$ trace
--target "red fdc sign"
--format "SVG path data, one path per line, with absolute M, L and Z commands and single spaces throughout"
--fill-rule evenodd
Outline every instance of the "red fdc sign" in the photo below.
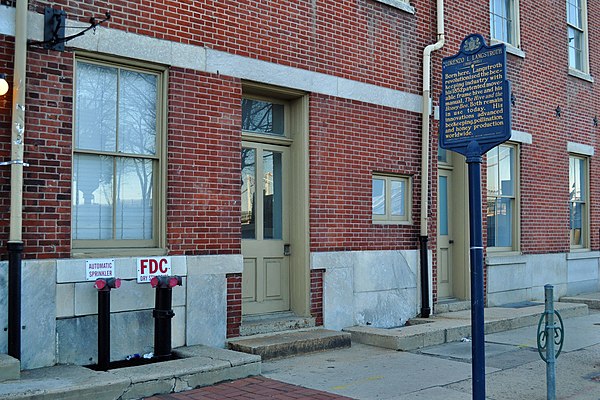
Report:
M 157 276 L 166 275 L 171 275 L 171 257 L 150 257 L 146 258 L 137 258 L 137 283 L 149 283 L 153 277 Z

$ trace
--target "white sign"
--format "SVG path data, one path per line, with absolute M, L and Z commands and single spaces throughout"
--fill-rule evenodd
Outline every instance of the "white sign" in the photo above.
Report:
M 115 263 L 114 259 L 94 259 L 92 260 L 86 260 L 86 280 L 91 281 L 93 280 L 110 278 L 115 276 Z
M 154 276 L 171 275 L 171 257 L 150 257 L 146 258 L 137 258 L 137 283 L 149 283 Z

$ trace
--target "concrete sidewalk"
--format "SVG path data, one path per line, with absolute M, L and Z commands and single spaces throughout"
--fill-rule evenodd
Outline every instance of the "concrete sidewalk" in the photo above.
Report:
M 182 359 L 142 366 L 117 369 L 106 372 L 97 372 L 80 366 L 66 365 L 21 372 L 21 378 L 0 383 L 0 399 L 79 399 L 92 398 L 96 400 L 111 399 L 127 400 L 189 390 L 195 387 L 208 386 L 223 381 L 229 381 L 261 374 L 266 366 L 258 356 L 202 346 L 180 348 L 175 351 Z M 392 352 L 388 349 L 416 349 L 457 340 L 470 335 L 470 311 L 458 311 L 439 315 L 425 321 L 415 320 L 412 325 L 394 329 L 378 329 L 370 327 L 359 327 L 349 328 L 354 343 L 370 340 L 381 348 L 359 345 L 353 346 L 379 358 L 374 361 L 383 374 L 389 367 L 390 354 L 402 355 L 402 367 L 408 380 L 408 387 L 417 388 L 423 375 L 435 376 L 438 368 L 448 371 L 440 385 L 469 379 L 471 367 L 454 361 L 442 360 L 439 365 L 430 361 L 425 364 L 417 362 L 418 354 Z M 543 309 L 543 304 L 528 307 L 490 308 L 485 310 L 486 333 L 500 332 L 536 324 Z M 588 307 L 584 304 L 555 303 L 565 319 L 587 314 Z M 375 367 L 342 359 L 336 368 L 324 367 L 324 371 L 332 370 L 344 374 L 339 365 L 345 365 L 352 370 L 358 371 Z M 345 349 L 318 353 L 313 357 L 324 357 L 324 364 L 332 354 L 343 356 Z M 363 379 L 377 385 L 381 375 L 373 370 Z M 326 374 L 317 374 L 308 380 L 313 383 L 326 380 Z M 282 360 L 294 365 L 306 356 Z M 268 377 L 280 379 L 269 371 Z M 340 389 L 337 395 L 349 395 Z M 324 390 L 331 391 L 331 384 Z M 323 388 L 306 385 L 315 389 Z

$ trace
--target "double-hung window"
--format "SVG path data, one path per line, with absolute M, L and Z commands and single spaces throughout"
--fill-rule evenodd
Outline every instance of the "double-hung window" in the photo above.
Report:
M 372 181 L 372 218 L 374 223 L 401 224 L 408 224 L 411 220 L 411 181 L 409 177 L 404 176 L 373 174 Z
M 518 231 L 517 178 L 517 149 L 515 145 L 503 144 L 487 152 L 487 246 L 489 250 L 503 250 L 508 251 L 517 250 Z
M 161 241 L 162 177 L 163 104 L 162 106 L 164 70 L 145 69 L 81 58 L 76 61 L 73 163 L 72 200 L 72 241 L 74 249 L 150 248 L 161 246 Z
M 570 244 L 572 248 L 585 248 L 588 244 L 588 231 L 587 227 L 588 223 L 588 168 L 587 158 L 573 155 L 569 157 L 569 195 L 570 225 Z
M 567 18 L 568 38 L 569 60 L 569 68 L 573 70 L 579 71 L 584 73 L 588 73 L 587 38 L 587 7 L 586 0 L 567 0 Z
M 518 0 L 490 0 L 490 20 L 491 38 L 511 45 L 516 48 L 520 48 L 519 31 L 519 5 Z

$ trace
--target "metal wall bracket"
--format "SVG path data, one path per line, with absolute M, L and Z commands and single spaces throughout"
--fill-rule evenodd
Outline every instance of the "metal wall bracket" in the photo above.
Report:
M 0 166 L 3 166 L 15 164 L 26 166 L 28 167 L 30 164 L 21 160 L 12 160 L 10 161 L 0 162 Z

